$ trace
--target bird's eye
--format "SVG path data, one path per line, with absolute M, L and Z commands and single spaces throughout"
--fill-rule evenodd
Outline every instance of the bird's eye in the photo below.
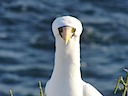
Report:
M 63 28 L 61 27 L 58 28 L 59 33 L 62 33 L 63 32 Z
M 72 33 L 73 33 L 77 30 L 75 28 L 72 28 Z

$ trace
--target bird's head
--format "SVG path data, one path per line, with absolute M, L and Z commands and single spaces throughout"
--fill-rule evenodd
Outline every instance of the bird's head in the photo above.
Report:
M 53 33 L 56 39 L 62 40 L 65 44 L 66 45 L 69 43 L 71 39 L 75 38 L 79 38 L 81 33 L 82 33 L 82 25 L 80 21 L 74 17 L 68 16 L 65 16 L 57 18 L 53 21 L 52 26 Z

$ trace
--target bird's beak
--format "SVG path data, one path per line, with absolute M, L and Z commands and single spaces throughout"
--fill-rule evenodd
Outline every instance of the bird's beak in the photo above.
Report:
M 67 45 L 72 36 L 72 27 L 68 27 L 70 26 L 66 27 L 63 27 L 63 32 L 62 36 L 64 40 L 65 44 L 66 45 Z

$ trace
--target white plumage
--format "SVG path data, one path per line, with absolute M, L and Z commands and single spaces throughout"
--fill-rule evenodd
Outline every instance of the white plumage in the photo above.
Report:
M 49 81 L 47 82 L 45 90 L 45 95 L 48 96 L 104 96 L 99 92 L 90 84 L 85 82 L 81 79 L 80 64 L 80 46 L 79 44 L 80 36 L 82 32 L 82 26 L 81 22 L 77 19 L 73 17 L 69 16 L 64 16 L 56 19 L 54 21 L 52 25 L 53 34 L 54 34 L 56 42 L 55 44 L 56 46 L 55 59 L 55 63 L 53 72 L 51 77 Z

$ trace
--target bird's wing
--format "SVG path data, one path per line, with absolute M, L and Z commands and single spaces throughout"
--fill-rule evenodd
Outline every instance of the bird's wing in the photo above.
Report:
M 94 88 L 91 84 L 84 82 L 83 89 L 83 96 L 103 96 L 98 90 Z

